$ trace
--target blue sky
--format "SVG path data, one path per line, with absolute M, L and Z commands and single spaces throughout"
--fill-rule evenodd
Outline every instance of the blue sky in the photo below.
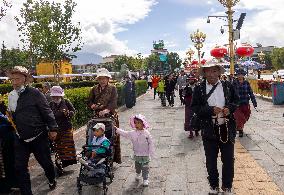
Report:
M 186 49 L 191 42 L 189 39 L 189 32 L 186 28 L 186 22 L 188 18 L 194 18 L 200 16 L 201 12 L 206 14 L 206 10 L 210 9 L 209 7 L 201 6 L 194 6 L 188 5 L 181 3 L 176 3 L 172 1 L 165 0 L 163 1 L 159 1 L 157 4 L 153 6 L 151 11 L 147 17 L 140 21 L 135 24 L 125 26 L 128 30 L 117 34 L 117 38 L 124 40 L 132 40 L 128 42 L 130 48 L 135 49 L 139 49 L 141 52 L 146 54 L 149 53 L 152 46 L 152 41 L 155 40 L 163 39 L 168 47 L 169 50 L 179 50 Z M 206 20 L 203 21 L 206 23 Z
M 217 19 L 212 19 L 210 24 L 205 23 L 208 15 L 224 15 L 225 9 L 217 0 L 102 0 L 74 0 L 78 4 L 73 18 L 75 22 L 80 22 L 82 29 L 82 36 L 84 43 L 83 52 L 95 53 L 104 56 L 115 54 L 121 54 L 134 55 L 141 52 L 144 56 L 149 55 L 152 48 L 152 40 L 164 39 L 168 51 L 178 52 L 180 56 L 185 57 L 185 53 L 190 47 L 193 48 L 189 35 L 198 28 L 207 34 L 207 38 L 202 51 L 206 52 L 205 58 L 209 58 L 209 50 L 218 45 L 225 45 L 228 41 L 227 26 L 222 27 L 226 30 L 223 36 L 220 32 L 220 27 L 227 23 Z M 241 33 L 241 39 L 237 44 L 244 42 L 254 45 L 259 42 L 265 46 L 271 45 L 280 46 L 284 46 L 284 14 L 283 10 L 284 4 L 284 0 L 240 0 L 239 4 L 233 9 L 237 12 L 233 15 L 237 20 L 241 12 L 246 12 L 247 14 Z M 0 42 L 5 41 L 8 47 L 16 47 L 20 44 L 16 24 L 13 17 L 18 14 L 24 0 L 13 0 L 13 7 L 8 11 L 6 16 L 1 20 L 0 37 Z M 64 0 L 53 0 L 57 2 L 64 2 Z

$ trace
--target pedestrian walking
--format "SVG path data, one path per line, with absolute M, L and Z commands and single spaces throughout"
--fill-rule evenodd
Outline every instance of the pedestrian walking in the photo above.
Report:
M 174 79 L 172 74 L 168 75 L 165 81 L 165 85 L 166 95 L 169 105 L 169 106 L 173 107 L 174 105 L 174 97 L 175 89 L 176 81 Z
M 32 152 L 36 159 L 44 170 L 49 182 L 50 189 L 55 189 L 56 184 L 54 168 L 49 147 L 48 134 L 51 140 L 55 140 L 57 133 L 58 126 L 57 126 L 53 112 L 52 112 L 44 95 L 38 90 L 28 85 L 31 77 L 25 67 L 20 66 L 16 66 L 8 72 L 8 77 L 11 79 L 14 90 L 8 94 L 8 107 L 10 112 L 13 117 L 13 120 L 16 126 L 16 134 L 14 143 L 15 155 L 15 165 L 16 175 L 22 195 L 32 195 L 30 176 L 28 169 L 28 164 L 30 155 Z
M 187 77 L 185 74 L 184 70 L 181 70 L 180 74 L 177 78 L 176 88 L 179 92 L 179 96 L 181 104 L 182 105 L 184 105 L 184 100 L 183 91 L 186 85 L 186 81 Z
M 148 89 L 152 89 L 152 77 L 153 76 L 149 75 L 147 76 L 148 88 Z
M 240 69 L 237 73 L 237 80 L 234 81 L 234 86 L 239 96 L 239 105 L 237 109 L 234 114 L 237 124 L 237 130 L 239 133 L 239 137 L 243 137 L 244 132 L 243 130 L 245 123 L 249 120 L 251 112 L 249 101 L 251 100 L 255 109 L 257 106 L 257 102 L 254 94 L 252 90 L 249 82 L 245 80 L 244 75 L 245 77 L 246 73 L 244 70 Z
M 188 138 L 193 138 L 194 135 L 193 134 L 194 129 L 190 126 L 190 121 L 193 115 L 193 113 L 190 106 L 191 106 L 192 97 L 195 84 L 197 80 L 193 76 L 189 76 L 186 80 L 186 85 L 183 91 L 184 100 L 185 106 L 185 118 L 184 129 L 185 131 L 189 131 L 189 134 Z M 198 130 L 196 130 L 195 133 L 196 136 L 199 136 Z
M 59 127 L 58 131 L 57 136 L 54 142 L 55 148 L 55 164 L 57 167 L 58 173 L 59 175 L 63 174 L 63 169 L 66 167 L 77 163 L 75 145 L 73 137 L 73 128 L 71 120 L 75 113 L 75 108 L 69 100 L 64 98 L 64 90 L 59 86 L 53 86 L 50 91 L 52 91 L 50 95 L 52 99 L 50 106 L 54 114 L 57 123 Z
M 154 100 L 155 98 L 157 93 L 157 89 L 160 78 L 161 77 L 159 77 L 155 74 L 152 79 L 152 86 L 154 89 Z
M 125 104 L 127 108 L 132 108 L 134 105 L 134 92 L 133 83 L 129 76 L 127 76 L 129 75 L 125 76 L 125 82 L 123 90 L 124 90 L 125 98 Z
M 41 89 L 44 91 L 42 91 L 46 98 L 49 104 L 52 100 L 52 99 L 50 95 L 51 93 L 50 94 L 51 84 L 48 82 L 44 82 L 42 85 L 43 88 Z
M 166 106 L 166 102 L 165 87 L 165 81 L 164 77 L 161 76 L 161 79 L 160 79 L 158 84 L 157 91 L 159 95 L 161 102 L 161 106 L 164 106 L 162 107 Z
M 129 131 L 125 131 L 121 129 L 117 128 L 116 127 L 116 132 L 122 136 L 132 141 L 134 153 L 134 157 L 136 173 L 136 181 L 139 181 L 141 173 L 142 171 L 143 183 L 145 187 L 149 185 L 149 172 L 150 166 L 149 168 L 150 157 L 154 157 L 154 145 L 152 137 L 150 133 L 147 129 L 149 128 L 149 126 L 144 116 L 140 114 L 133 116 L 130 119 L 130 123 L 131 127 L 136 130 Z
M 232 194 L 232 186 L 234 175 L 234 147 L 236 131 L 236 126 L 233 114 L 237 107 L 238 100 L 238 96 L 233 86 L 228 81 L 220 81 L 219 78 L 225 70 L 217 61 L 213 60 L 208 62 L 199 69 L 201 76 L 205 76 L 205 80 L 195 87 L 193 94 L 191 107 L 200 119 L 200 126 L 202 133 L 203 144 L 206 158 L 206 166 L 208 174 L 208 179 L 210 186 L 209 194 L 218 194 L 220 190 L 219 187 L 219 175 L 217 167 L 217 160 L 219 151 L 221 152 L 222 166 L 222 189 L 225 194 Z
M 94 112 L 95 117 L 102 118 L 107 117 L 111 117 L 115 120 L 116 126 L 119 126 L 119 121 L 117 111 L 116 112 L 117 106 L 117 99 L 118 95 L 116 87 L 110 84 L 109 82 L 111 78 L 111 75 L 108 70 L 104 68 L 101 68 L 97 70 L 97 79 L 99 83 L 91 89 L 90 94 L 88 100 L 88 105 Z M 116 135 L 116 139 L 114 141 L 114 146 L 115 150 L 114 157 L 113 161 L 120 164 L 121 160 L 120 135 Z

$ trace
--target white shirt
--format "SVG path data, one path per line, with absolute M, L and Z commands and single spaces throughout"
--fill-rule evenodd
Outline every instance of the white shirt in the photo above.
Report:
M 16 90 L 14 90 L 10 92 L 8 96 L 8 111 L 15 112 L 17 105 L 17 103 L 19 96 Z
M 219 81 L 215 84 L 219 83 L 218 84 L 216 88 L 207 101 L 209 106 L 211 106 L 218 107 L 223 109 L 225 106 L 225 100 L 223 88 L 222 84 L 220 80 L 217 80 Z M 218 116 L 218 121 L 219 125 L 221 125 L 225 123 L 225 119 L 220 117 L 224 117 L 223 113 L 219 113 Z M 213 87 L 213 85 L 209 84 L 206 80 L 206 94 L 210 93 L 209 92 Z M 215 119 L 213 119 L 213 123 L 215 123 Z

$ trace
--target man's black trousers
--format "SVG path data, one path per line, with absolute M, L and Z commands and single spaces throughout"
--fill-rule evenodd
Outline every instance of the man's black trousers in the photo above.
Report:
M 49 142 L 48 138 L 47 133 L 42 133 L 41 135 L 34 140 L 28 143 L 27 143 L 22 140 L 20 140 L 16 135 L 15 144 L 15 168 L 17 177 L 19 184 L 20 190 L 22 195 L 32 195 L 30 176 L 28 169 L 28 165 L 30 154 L 33 153 L 35 158 L 44 170 L 45 174 L 49 181 L 49 182 L 53 182 L 55 178 L 55 174 L 54 167 L 51 157 L 51 154 L 49 146 Z
M 217 167 L 217 160 L 219 151 L 221 152 L 222 170 L 222 187 L 227 188 L 232 188 L 232 184 L 234 176 L 234 145 L 229 139 L 227 143 L 222 143 L 219 138 L 219 134 L 218 137 L 217 135 L 218 139 L 215 140 L 203 138 L 203 143 L 205 152 L 206 160 L 206 165 L 208 174 L 208 178 L 210 186 L 214 188 L 219 187 L 219 175 Z M 223 125 L 220 127 L 224 130 L 226 127 Z M 224 138 L 223 141 L 225 141 Z

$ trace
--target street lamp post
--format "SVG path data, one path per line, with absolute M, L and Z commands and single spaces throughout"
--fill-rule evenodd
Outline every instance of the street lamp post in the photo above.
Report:
M 192 56 L 193 56 L 195 52 L 190 48 L 186 53 L 186 54 L 188 57 L 189 62 L 191 63 L 192 61 Z
M 233 33 L 234 35 L 233 28 L 233 15 L 234 11 L 231 9 L 241 0 L 218 0 L 223 6 L 227 8 L 227 12 L 226 13 L 228 16 L 229 35 L 229 46 L 230 50 L 229 54 L 230 58 L 230 73 L 233 74 L 234 74 L 234 44 Z
M 262 50 L 258 55 L 258 57 L 260 61 L 260 63 L 265 63 L 265 52 L 264 54 Z
M 198 28 L 197 31 L 190 35 L 190 37 L 192 41 L 193 42 L 196 49 L 197 49 L 198 53 L 199 65 L 201 62 L 201 48 L 203 48 L 203 43 L 204 43 L 206 38 L 206 34 L 200 31 L 199 30 Z

